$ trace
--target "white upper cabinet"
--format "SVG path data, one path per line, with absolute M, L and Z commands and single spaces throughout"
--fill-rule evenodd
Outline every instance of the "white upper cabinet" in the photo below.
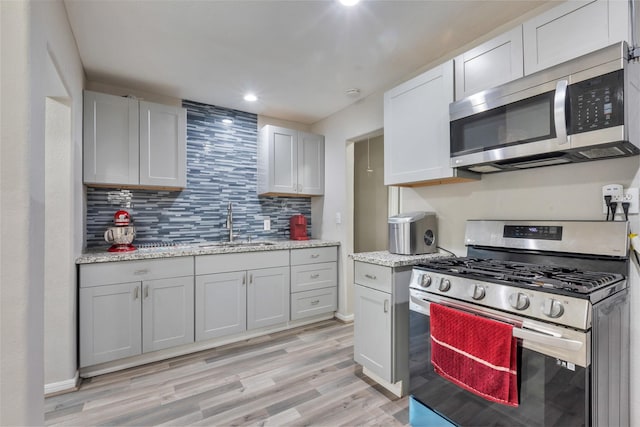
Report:
M 453 61 L 450 60 L 384 93 L 384 151 L 385 185 L 417 185 L 431 183 L 442 183 L 458 181 L 462 178 L 458 172 L 450 167 L 449 142 L 449 105 L 454 99 L 454 76 Z M 466 177 L 474 176 L 461 171 Z
M 459 100 L 478 92 L 503 84 L 523 76 L 523 58 L 522 27 L 519 26 L 462 54 L 455 58 L 455 99 Z
M 83 140 L 84 176 L 84 183 L 109 183 L 131 185 L 139 184 L 139 161 L 138 138 L 139 131 L 138 100 L 93 92 L 84 91 L 84 136 Z
M 311 196 L 322 195 L 324 191 L 324 136 L 268 125 L 261 128 L 258 145 L 258 195 L 280 195 Z
M 591 1 L 568 1 L 533 18 L 523 24 L 524 61 L 524 68 L 525 74 L 530 74 L 604 47 L 619 41 L 628 40 L 629 30 L 629 21 L 628 2 L 620 0 L 593 0 Z
M 151 103 L 135 99 L 88 91 L 84 91 L 84 180 L 85 184 L 183 188 L 186 187 L 186 112 L 184 108 Z
M 139 105 L 140 119 L 140 185 L 186 188 L 186 110 L 182 108 L 140 101 Z

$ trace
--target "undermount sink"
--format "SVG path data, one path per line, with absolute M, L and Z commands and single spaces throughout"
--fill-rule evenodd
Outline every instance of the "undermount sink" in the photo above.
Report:
M 207 242 L 198 244 L 197 246 L 202 249 L 210 249 L 224 247 L 251 247 L 270 246 L 276 244 L 272 242 L 257 242 Z

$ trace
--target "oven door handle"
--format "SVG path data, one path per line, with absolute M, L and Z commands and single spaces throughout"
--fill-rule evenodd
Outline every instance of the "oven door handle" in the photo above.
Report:
M 519 338 L 540 344 L 573 351 L 578 351 L 583 347 L 583 343 L 579 341 L 569 339 L 556 336 L 556 334 L 550 335 L 546 332 L 536 332 L 528 329 L 513 327 L 513 336 Z
M 453 302 L 443 300 L 433 295 L 429 295 L 429 298 L 433 298 L 432 302 L 440 304 L 456 309 L 468 312 L 493 320 L 513 325 L 512 333 L 514 337 L 529 341 L 535 343 L 551 346 L 572 351 L 580 350 L 584 344 L 580 341 L 563 338 L 561 333 L 547 329 L 543 329 L 526 321 L 521 322 L 504 316 L 486 313 L 477 309 Z M 412 295 L 410 296 L 411 301 L 424 309 L 428 312 L 431 301 Z

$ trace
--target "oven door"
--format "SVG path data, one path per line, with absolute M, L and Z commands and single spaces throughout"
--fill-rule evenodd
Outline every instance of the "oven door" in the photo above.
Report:
M 480 314 L 474 306 L 411 289 L 410 316 L 410 392 L 415 402 L 421 404 L 457 426 L 584 426 L 591 424 L 589 412 L 590 384 L 590 364 L 588 360 L 581 366 L 566 359 L 579 360 L 585 358 L 581 355 L 575 359 L 570 355 L 564 358 L 557 357 L 557 353 L 581 353 L 589 343 L 590 337 L 588 333 L 582 333 L 584 340 L 573 335 L 569 340 L 555 331 L 550 330 L 542 332 L 535 324 L 536 329 L 514 328 L 514 335 L 520 334 L 525 337 L 518 339 L 518 382 L 519 406 L 513 407 L 491 402 L 457 386 L 435 373 L 431 361 L 431 344 L 429 328 L 429 304 L 433 302 Z M 487 317 L 502 321 L 507 319 L 498 312 L 488 309 L 482 309 L 483 314 Z M 521 318 L 514 317 L 508 322 L 523 325 Z

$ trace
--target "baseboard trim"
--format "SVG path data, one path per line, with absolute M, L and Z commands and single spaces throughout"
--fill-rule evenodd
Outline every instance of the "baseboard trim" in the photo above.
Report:
M 352 323 L 354 320 L 354 314 L 345 315 L 338 312 L 335 313 L 335 318 L 340 321 L 344 323 Z
M 58 382 L 46 384 L 44 386 L 44 391 L 45 397 L 56 394 L 60 394 L 77 390 L 79 381 L 79 371 L 76 371 L 75 376 L 71 379 L 66 380 Z

